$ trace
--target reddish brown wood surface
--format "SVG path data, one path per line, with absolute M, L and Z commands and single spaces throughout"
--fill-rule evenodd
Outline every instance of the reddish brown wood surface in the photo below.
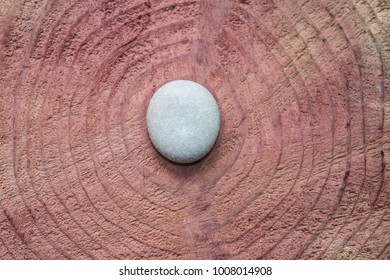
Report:
M 390 34 L 390 2 L 386 0 L 274 0 L 223 1 L 157 0 L 22 1 L 0 0 L 0 259 L 390 259 Z M 181 166 L 168 162 L 154 150 L 148 138 L 145 118 L 148 101 L 155 90 L 163 84 L 174 79 L 189 79 L 203 84 L 215 95 L 221 111 L 222 129 L 215 148 L 207 158 L 195 165 Z

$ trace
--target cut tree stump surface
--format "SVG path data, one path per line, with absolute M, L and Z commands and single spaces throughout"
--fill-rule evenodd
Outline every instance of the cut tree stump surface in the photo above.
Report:
M 308 0 L 196 1 L 118 0 L 22 1 L 0 0 L 0 259 L 390 259 L 390 0 Z M 183 166 L 167 161 L 154 149 L 147 132 L 146 111 L 152 94 L 165 83 L 178 79 L 191 80 L 206 86 L 216 98 L 221 114 L 221 130 L 215 147 L 207 157 L 196 164 Z

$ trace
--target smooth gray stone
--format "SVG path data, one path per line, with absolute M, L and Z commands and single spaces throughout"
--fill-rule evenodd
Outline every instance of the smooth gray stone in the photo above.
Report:
M 199 160 L 205 156 L 213 147 L 218 136 L 220 128 L 220 118 L 218 106 L 212 94 L 204 87 L 197 83 L 186 80 L 177 80 L 168 83 L 159 88 L 152 97 L 147 110 L 147 123 L 149 136 L 155 148 L 163 155 L 170 160 L 179 163 L 191 163 Z

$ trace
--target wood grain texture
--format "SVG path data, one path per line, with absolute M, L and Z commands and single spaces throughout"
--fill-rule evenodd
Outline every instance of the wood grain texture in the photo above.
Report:
M 159 0 L 82 0 L 58 1 L 48 0 L 0 1 L 0 259 L 390 259 L 390 47 L 390 2 L 386 0 L 221 0 L 215 1 Z M 208 157 L 195 165 L 181 166 L 167 161 L 156 152 L 148 138 L 146 126 L 146 108 L 154 91 L 166 82 L 178 79 L 189 79 L 206 86 L 216 97 L 221 113 L 221 132 L 215 147 Z

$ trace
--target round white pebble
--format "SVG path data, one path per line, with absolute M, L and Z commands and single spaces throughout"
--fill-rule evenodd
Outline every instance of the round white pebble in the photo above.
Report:
M 149 136 L 155 148 L 164 156 L 170 160 L 179 163 L 191 163 L 199 160 L 205 156 L 213 147 L 218 136 L 220 127 L 220 117 L 217 104 L 213 96 L 206 88 L 199 84 L 188 80 L 177 80 L 168 83 L 159 88 L 152 97 L 147 110 L 147 124 Z

